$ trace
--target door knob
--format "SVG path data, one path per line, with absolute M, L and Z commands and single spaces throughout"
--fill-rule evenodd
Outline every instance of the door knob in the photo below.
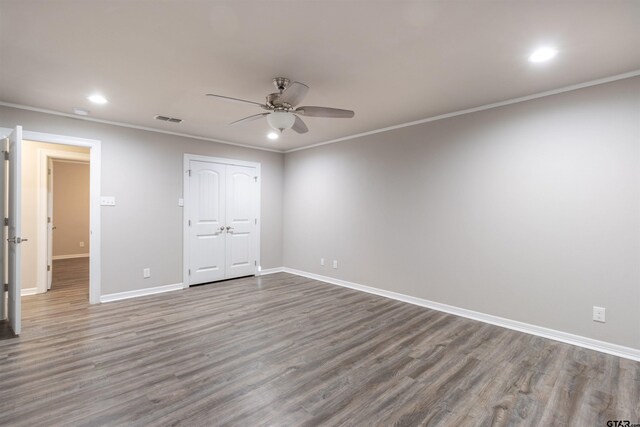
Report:
M 219 231 L 221 231 L 221 232 L 225 230 L 225 227 L 224 226 L 220 226 Z
M 234 228 L 231 226 L 227 226 L 226 229 L 228 231 L 232 230 Z
M 56 226 L 51 226 L 53 227 L 50 229 L 54 230 L 58 228 Z

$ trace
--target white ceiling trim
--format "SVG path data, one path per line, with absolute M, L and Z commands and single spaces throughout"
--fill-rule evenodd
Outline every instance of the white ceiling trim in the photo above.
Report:
M 405 123 L 356 134 L 335 139 L 310 145 L 291 149 L 282 152 L 289 153 L 304 150 L 348 140 L 370 135 L 421 124 L 458 116 L 486 110 L 500 107 L 567 92 L 598 85 L 629 78 L 640 76 L 640 70 L 636 70 L 625 73 L 581 83 L 521 97 L 475 107 Z
M 200 136 L 176 132 L 168 131 L 160 129 L 130 124 L 122 122 L 111 121 L 87 117 L 80 116 L 73 114 L 67 113 L 19 104 L 17 104 L 0 101 L 0 106 L 4 106 L 19 109 L 66 117 L 93 122 L 147 131 L 160 133 L 177 136 L 218 143 L 252 149 L 280 153 L 284 153 L 284 150 L 280 150 L 242 144 L 233 142 Z
M 0 106 L 4 106 L 19 109 L 43 113 L 123 127 L 183 137 L 258 150 L 279 153 L 290 153 L 335 143 L 402 128 L 454 117 L 509 105 L 545 97 L 629 78 L 640 76 L 640 69 L 629 72 L 564 87 L 534 94 L 483 105 L 427 118 L 351 135 L 302 147 L 285 150 L 281 150 L 248 145 L 212 138 L 170 131 L 120 122 L 98 119 L 90 117 L 84 117 L 73 114 L 24 105 L 0 101 Z

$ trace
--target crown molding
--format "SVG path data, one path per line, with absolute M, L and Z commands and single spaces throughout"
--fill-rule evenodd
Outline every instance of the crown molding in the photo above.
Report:
M 250 149 L 272 152 L 283 154 L 285 150 L 280 150 L 237 143 L 218 139 L 183 133 L 168 131 L 150 127 L 140 126 L 122 122 L 112 121 L 83 116 L 35 107 L 31 106 L 0 101 L 0 106 L 2 106 L 24 110 L 54 115 L 76 119 L 128 128 L 153 132 L 205 141 L 218 143 L 240 147 Z
M 445 119 L 514 104 L 545 97 L 612 82 L 629 78 L 640 76 L 640 70 L 636 70 L 612 76 L 550 90 L 529 95 L 479 106 L 422 119 L 351 135 L 327 141 L 301 147 L 285 150 L 284 153 L 290 153 L 336 143 L 375 134 L 426 123 Z
M 140 126 L 122 122 L 104 120 L 30 106 L 0 101 L 1 106 L 49 114 L 82 120 L 141 130 L 224 144 L 250 149 L 284 154 L 318 147 L 380 133 L 468 114 L 523 102 L 603 84 L 634 77 L 640 76 L 640 69 L 625 73 L 589 81 L 529 95 L 456 111 L 426 118 L 360 133 L 286 150 L 281 150 L 238 143 L 207 137 L 164 130 L 150 127 Z

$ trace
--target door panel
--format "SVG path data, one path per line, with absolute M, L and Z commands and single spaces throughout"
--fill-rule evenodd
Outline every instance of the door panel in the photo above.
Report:
M 257 210 L 256 201 L 258 182 L 257 184 L 256 168 L 231 165 L 227 165 L 227 179 L 226 212 L 228 230 L 226 236 L 226 277 L 231 278 L 255 274 L 256 264 L 255 232 L 257 219 Z
M 8 233 L 8 278 L 9 290 L 8 313 L 9 325 L 15 334 L 19 335 L 21 331 L 21 282 L 20 271 L 21 253 L 20 249 L 21 245 L 21 207 L 21 155 L 22 129 L 19 125 L 11 134 L 9 138 L 9 158 L 8 167 L 9 171 L 8 200 L 8 216 L 9 220 Z
M 47 290 L 51 289 L 52 281 L 52 275 L 53 265 L 52 261 L 53 237 L 55 226 L 54 227 L 53 208 L 53 162 L 51 158 L 47 158 L 47 163 L 47 217 L 48 215 L 47 224 L 47 267 L 48 265 L 47 274 Z
M 191 275 L 190 284 L 207 283 L 225 278 L 225 247 L 224 236 L 225 214 L 224 205 L 225 189 L 225 166 L 220 164 L 196 161 L 190 161 L 191 174 L 190 178 L 190 204 L 188 214 L 191 221 L 190 232 L 190 263 Z
M 7 278 L 7 254 L 6 227 L 4 224 L 4 218 L 8 217 L 7 208 L 7 195 L 6 191 L 7 177 L 7 173 L 6 162 L 4 156 L 5 152 L 8 148 L 6 141 L 2 141 L 4 145 L 2 147 L 2 156 L 0 159 L 0 216 L 3 222 L 0 226 L 0 299 L 0 320 L 4 320 L 7 316 L 6 309 L 6 294 L 4 290 L 4 284 L 8 283 Z

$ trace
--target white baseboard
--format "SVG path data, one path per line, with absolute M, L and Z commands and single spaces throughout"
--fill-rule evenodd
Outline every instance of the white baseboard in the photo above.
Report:
M 264 269 L 260 268 L 258 274 L 256 275 L 261 276 L 266 275 L 283 272 L 285 271 L 285 267 L 278 267 L 274 268 Z
M 321 275 L 285 267 L 281 271 L 352 289 L 361 291 L 436 310 L 463 317 L 530 334 L 581 347 L 633 360 L 640 361 L 640 349 L 623 346 L 551 329 L 483 313 L 444 304 L 395 292 L 380 289 Z
M 52 256 L 52 260 L 70 259 L 77 258 L 85 258 L 90 256 L 90 254 L 88 253 L 85 253 L 81 254 L 76 254 L 62 255 L 58 255 Z
M 100 296 L 100 302 L 104 303 L 139 297 L 183 289 L 183 284 L 181 283 L 174 284 L 161 286 L 136 290 L 122 292 L 104 295 Z
M 25 296 L 34 295 L 38 293 L 38 288 L 36 287 L 32 287 L 34 288 L 22 288 L 21 291 L 21 296 Z

